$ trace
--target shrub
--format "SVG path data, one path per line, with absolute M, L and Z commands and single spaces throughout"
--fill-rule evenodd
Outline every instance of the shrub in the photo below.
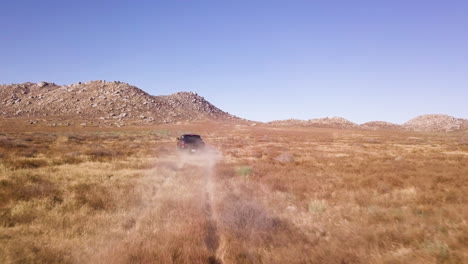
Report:
M 78 164 L 82 162 L 83 162 L 83 157 L 80 155 L 83 153 L 79 152 L 69 152 L 62 156 L 58 159 L 54 160 L 53 163 L 54 165 L 71 164 Z
M 113 151 L 105 149 L 94 149 L 86 152 L 86 154 L 90 156 L 93 160 L 102 161 L 110 160 L 114 155 L 115 154 Z
M 31 157 L 36 157 L 36 156 L 39 152 L 39 150 L 34 148 L 28 148 L 18 152 L 17 155 L 24 157 L 33 158 Z
M 237 174 L 241 176 L 249 176 L 252 172 L 252 168 L 248 166 L 240 166 L 237 170 Z
M 237 173 L 234 167 L 229 164 L 225 163 L 217 163 L 215 168 L 216 170 L 216 176 L 220 178 L 230 178 L 235 177 Z
M 6 166 L 11 168 L 14 169 L 29 169 L 43 167 L 48 165 L 47 161 L 43 159 L 14 159 L 4 163 Z
M 0 139 L 0 147 L 9 148 L 24 148 L 28 147 L 27 145 L 12 138 L 2 137 Z
M 61 193 L 55 185 L 51 182 L 36 175 L 25 174 L 27 175 L 15 175 L 17 176 L 10 179 L 5 179 L 0 181 L 0 205 L 6 203 L 10 201 L 17 201 L 21 200 L 26 201 L 36 198 L 53 197 L 60 197 Z
M 310 201 L 308 205 L 308 210 L 310 213 L 319 214 L 325 211 L 328 207 L 328 205 L 326 201 L 324 200 L 317 200 L 313 199 L 315 200 Z
M 105 187 L 94 184 L 82 183 L 77 185 L 73 189 L 74 193 L 76 202 L 79 207 L 84 206 L 88 206 L 95 210 L 106 210 L 111 209 L 115 207 L 115 201 L 109 191 Z

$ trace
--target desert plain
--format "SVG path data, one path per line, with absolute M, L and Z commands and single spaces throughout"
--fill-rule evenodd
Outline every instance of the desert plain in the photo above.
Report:
M 468 181 L 468 138 L 466 132 L 419 132 L 392 130 L 343 129 L 222 122 L 203 122 L 115 127 L 66 126 L 62 127 L 31 125 L 16 119 L 1 119 L 0 124 L 0 258 L 2 263 L 345 263 L 467 263 L 468 259 Z M 201 134 L 208 148 L 203 152 L 188 154 L 176 150 L 176 137 L 185 133 Z

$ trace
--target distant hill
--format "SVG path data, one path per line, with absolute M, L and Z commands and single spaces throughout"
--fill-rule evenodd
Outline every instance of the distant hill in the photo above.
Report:
M 404 129 L 419 131 L 457 131 L 461 130 L 468 131 L 468 119 L 456 118 L 455 117 L 443 114 L 429 114 L 427 115 L 422 115 L 412 119 L 403 124 Z
M 77 83 L 69 85 L 59 85 L 47 82 L 14 84 L 10 85 L 0 85 L 0 116 L 7 117 L 26 117 L 33 118 L 56 117 L 72 119 L 125 120 L 137 120 L 149 123 L 169 123 L 181 121 L 206 120 L 230 120 L 239 118 L 221 110 L 194 92 L 181 92 L 165 96 L 153 96 L 134 86 L 121 82 L 91 81 L 84 83 Z
M 367 129 L 378 130 L 382 129 L 389 130 L 395 130 L 402 129 L 404 128 L 400 125 L 388 122 L 382 121 L 372 121 L 370 122 L 364 123 L 359 126 L 362 128 Z
M 340 117 L 334 117 L 330 118 L 326 117 L 325 118 L 309 119 L 308 122 L 310 126 L 322 127 L 341 128 L 354 128 L 358 127 L 358 125 L 344 118 Z
M 69 85 L 59 85 L 47 82 L 33 83 L 29 82 L 20 84 L 0 85 L 0 117 L 40 119 L 99 120 L 105 123 L 118 122 L 122 124 L 126 121 L 144 123 L 171 123 L 207 120 L 232 120 L 239 121 L 244 120 L 221 110 L 194 92 L 179 92 L 174 94 L 161 96 L 153 96 L 134 86 L 121 82 L 91 81 L 84 83 L 77 83 Z M 315 127 L 346 129 L 400 130 L 425 131 L 468 131 L 468 120 L 441 114 L 432 114 L 415 117 L 402 125 L 381 121 L 373 121 L 359 125 L 341 117 L 321 118 L 305 120 L 293 119 L 273 121 L 266 124 L 277 126 L 292 126 Z
M 354 128 L 358 127 L 358 125 L 348 120 L 341 117 L 334 117 L 330 118 L 326 117 L 327 118 L 321 118 L 305 120 L 294 119 L 282 120 L 273 121 L 268 123 L 272 125 L 287 126 L 302 126 L 312 127 L 335 128 Z
M 284 120 L 277 120 L 266 123 L 272 125 L 285 126 L 303 126 L 307 125 L 308 120 L 292 119 L 288 119 Z
M 293 126 L 316 127 L 348 129 L 357 128 L 361 129 L 382 130 L 400 130 L 423 131 L 431 132 L 444 131 L 468 131 L 468 119 L 456 118 L 448 115 L 438 114 L 430 114 L 416 117 L 401 125 L 383 121 L 373 121 L 365 123 L 359 125 L 341 117 L 323 118 L 304 120 L 296 119 L 278 120 L 267 123 L 268 124 L 278 126 Z

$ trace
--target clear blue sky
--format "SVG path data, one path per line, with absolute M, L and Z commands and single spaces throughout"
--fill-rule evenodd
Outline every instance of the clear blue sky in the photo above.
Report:
M 468 1 L 394 0 L 383 1 L 373 0 L 362 1 L 264 0 L 208 1 L 200 0 L 132 1 L 12 0 L 0 2 L 0 83 L 12 83 L 48 81 L 63 84 L 92 80 L 123 81 L 137 86 L 153 95 L 170 94 L 179 91 L 195 91 L 220 108 L 243 118 L 261 121 L 292 118 L 306 119 L 330 116 L 341 116 L 359 123 L 375 120 L 382 120 L 401 123 L 420 114 L 444 113 L 468 119 Z

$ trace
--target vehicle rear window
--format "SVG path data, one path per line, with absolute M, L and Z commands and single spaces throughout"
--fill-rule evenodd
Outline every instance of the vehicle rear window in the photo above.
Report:
M 191 143 L 196 142 L 201 140 L 201 137 L 198 135 L 185 135 L 184 134 L 183 139 L 186 143 Z

